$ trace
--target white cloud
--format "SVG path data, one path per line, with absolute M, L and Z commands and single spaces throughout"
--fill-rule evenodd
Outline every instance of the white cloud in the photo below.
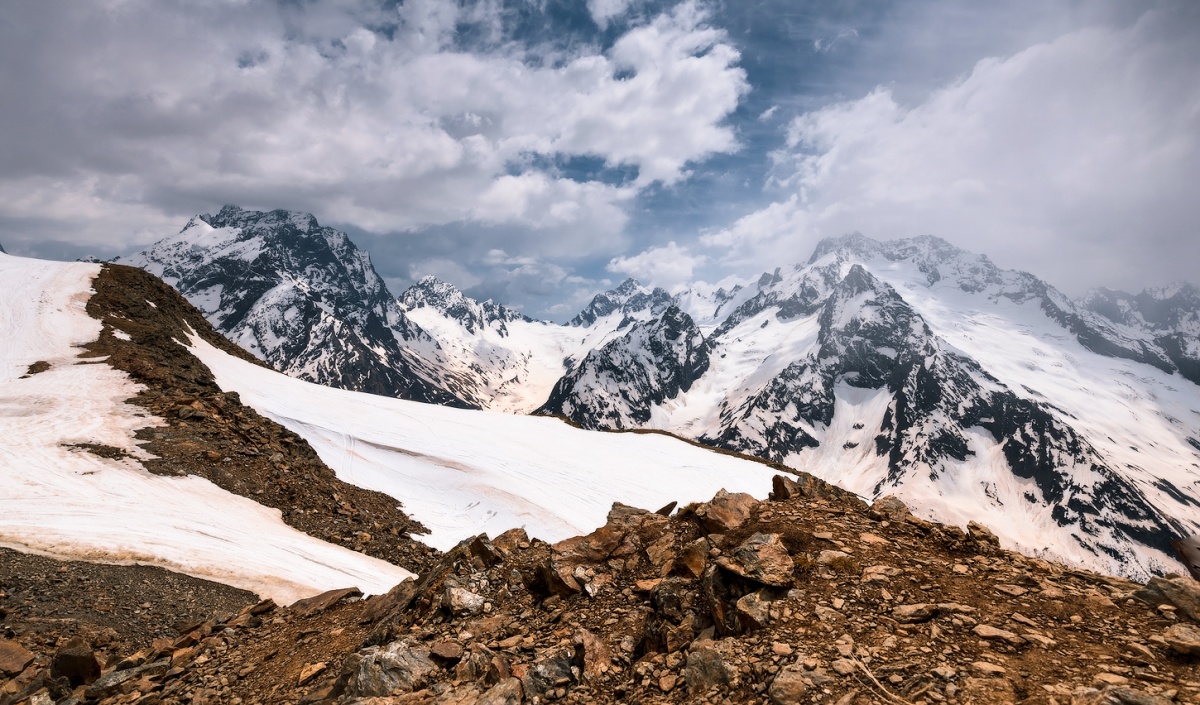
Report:
M 652 247 L 638 254 L 626 257 L 618 257 L 611 260 L 606 267 L 609 272 L 627 274 L 647 285 L 659 286 L 674 291 L 692 281 L 694 271 L 706 261 L 705 255 L 691 255 L 687 248 L 678 245 L 673 241 L 662 247 Z
M 1124 287 L 1192 276 L 1200 251 L 1194 228 L 1200 209 L 1194 190 L 1200 178 L 1200 43 L 1157 13 L 1150 13 L 1126 29 L 1093 28 L 1075 31 L 1004 58 L 984 59 L 967 75 L 912 106 L 899 103 L 888 88 L 879 87 L 864 97 L 803 114 L 789 125 L 786 148 L 777 153 L 773 187 L 784 193 L 775 203 L 703 238 L 704 244 L 726 249 L 729 262 L 788 263 L 805 256 L 817 238 L 856 230 L 882 238 L 934 233 L 969 248 L 990 253 L 1000 264 L 1030 269 L 1073 292 L 1103 280 Z
M 646 0 L 587 0 L 587 8 L 593 20 L 601 29 L 605 29 L 614 20 L 627 14 L 633 7 L 644 4 Z
M 449 0 L 411 0 L 390 14 L 369 0 L 294 5 L 248 3 L 223 5 L 129 2 L 108 5 L 44 2 L 11 13 L 0 26 L 0 94 L 6 107 L 0 122 L 0 193 L 24 193 L 23 202 L 44 204 L 34 216 L 69 227 L 82 226 L 96 214 L 92 203 L 140 217 L 150 210 L 175 220 L 221 203 L 312 210 L 322 219 L 382 232 L 468 222 L 554 232 L 562 250 L 593 251 L 601 242 L 618 243 L 629 200 L 646 185 L 675 183 L 687 173 L 688 165 L 739 146 L 725 121 L 749 86 L 724 33 L 705 25 L 706 13 L 691 1 L 626 31 L 606 55 L 587 48 L 545 61 L 531 48 L 494 40 L 487 51 L 456 46 L 456 27 L 471 21 L 498 40 L 502 14 L 497 2 L 462 4 Z M 635 183 L 577 182 L 534 164 L 577 156 L 600 157 L 606 164 L 638 169 Z M 22 199 L 0 200 L 0 219 L 22 217 Z M 392 37 L 364 27 L 397 23 Z M 109 232 L 110 239 L 134 240 L 129 234 Z

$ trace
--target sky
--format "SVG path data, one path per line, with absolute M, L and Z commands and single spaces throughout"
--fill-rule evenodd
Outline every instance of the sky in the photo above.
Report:
M 1012 0 L 1002 3 L 767 0 L 275 0 L 8 0 L 0 14 L 0 244 L 11 253 L 57 259 L 132 253 L 223 205 L 304 211 L 345 232 L 366 251 L 395 294 L 427 273 L 538 317 L 567 320 L 594 294 L 629 277 L 675 290 L 694 280 L 727 285 L 806 260 L 819 239 L 856 231 L 879 240 L 933 234 L 1009 267 L 1031 271 L 1073 297 L 1096 285 L 1133 290 L 1199 277 L 1200 235 L 1200 4 L 1189 0 Z

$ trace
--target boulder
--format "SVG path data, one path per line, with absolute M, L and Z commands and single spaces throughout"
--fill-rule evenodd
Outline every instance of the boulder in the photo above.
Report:
M 14 641 L 0 638 L 0 674 L 14 676 L 22 672 L 35 658 L 33 654 Z
M 295 612 L 303 616 L 307 616 L 327 610 L 342 600 L 360 597 L 364 594 L 358 587 L 351 587 L 327 591 L 318 595 L 296 601 L 289 607 Z
M 570 684 L 573 679 L 571 654 L 563 653 L 552 653 L 529 667 L 521 679 L 524 695 L 530 699 L 543 696 L 552 689 Z
M 1200 583 L 1188 577 L 1179 576 L 1173 578 L 1153 577 L 1144 588 L 1134 592 L 1134 597 L 1153 606 L 1164 604 L 1173 605 L 1192 619 L 1200 622 Z
M 475 614 L 483 610 L 486 599 L 480 595 L 460 587 L 447 587 L 443 594 L 442 605 L 454 615 L 459 616 Z
M 90 684 L 96 680 L 101 674 L 101 667 L 90 644 L 79 636 L 72 638 L 63 646 L 57 650 L 51 664 L 51 677 L 56 678 L 64 678 L 74 687 Z
M 716 562 L 721 567 L 754 582 L 775 587 L 790 587 L 793 583 L 794 562 L 778 534 L 755 533 L 728 555 L 719 557 Z
M 1172 626 L 1165 630 L 1162 636 L 1168 646 L 1174 651 L 1183 655 L 1200 656 L 1200 628 L 1192 624 L 1180 623 Z
M 699 578 L 703 573 L 707 563 L 709 547 L 707 539 L 701 537 L 685 546 L 681 552 L 676 562 L 676 571 L 687 575 L 693 578 Z
M 729 493 L 723 489 L 718 491 L 712 500 L 696 507 L 695 514 L 709 533 L 726 533 L 741 527 L 750 518 L 752 511 L 758 506 L 758 501 L 748 494 L 744 493 Z
M 798 664 L 793 664 L 780 670 L 773 680 L 767 694 L 774 705 L 796 705 L 808 702 L 807 695 L 811 682 L 805 670 Z
M 576 660 L 582 662 L 582 673 L 584 678 L 591 680 L 599 678 L 611 668 L 611 651 L 601 638 L 586 629 L 582 629 L 573 637 L 576 648 Z
M 688 654 L 685 670 L 685 680 L 691 694 L 701 694 L 716 686 L 730 683 L 733 677 L 732 669 L 724 660 L 717 650 L 707 647 L 695 649 Z
M 895 522 L 903 522 L 912 514 L 906 504 L 898 498 L 893 495 L 887 495 L 875 501 L 870 508 L 870 514 L 873 518 Z
M 736 601 L 736 611 L 744 631 L 765 627 L 770 622 L 769 613 L 770 600 L 764 589 L 743 596 Z
M 429 677 L 437 669 L 427 649 L 413 647 L 402 641 L 397 641 L 382 647 L 373 646 L 361 651 L 349 660 L 346 665 L 347 674 L 346 693 L 354 697 L 366 697 L 383 696 L 398 692 L 411 692 L 425 686 Z

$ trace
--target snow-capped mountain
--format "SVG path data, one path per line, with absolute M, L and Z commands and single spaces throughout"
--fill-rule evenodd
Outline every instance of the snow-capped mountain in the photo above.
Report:
M 363 373 L 331 353 L 347 333 L 374 342 L 372 364 L 420 384 L 398 385 L 383 394 L 512 412 L 562 415 L 589 429 L 661 429 L 695 441 L 784 463 L 872 498 L 894 493 L 928 517 L 963 524 L 974 519 L 992 526 L 1012 548 L 1135 577 L 1177 568 L 1168 541 L 1200 529 L 1200 295 L 1188 284 L 1132 295 L 1100 289 L 1076 303 L 1030 273 L 998 269 L 990 260 L 929 236 L 881 243 L 857 234 L 821 242 L 809 260 L 724 289 L 699 283 L 675 295 L 628 280 L 597 296 L 567 325 L 536 321 L 492 301 L 478 302 L 446 283 L 427 277 L 392 301 L 363 255 L 334 230 L 318 239 L 338 243 L 322 261 L 358 261 L 356 284 L 331 287 L 295 284 L 303 255 L 290 252 L 303 237 L 268 235 L 267 231 L 323 232 L 308 215 L 250 213 L 231 208 L 199 219 L 143 255 L 145 265 L 185 292 L 221 330 L 295 376 L 347 388 L 363 388 Z M 289 297 L 312 291 L 313 318 L 348 322 L 301 346 L 288 346 Z M 254 287 L 236 284 L 239 270 L 276 272 Z
M 341 388 L 459 406 L 469 406 L 452 391 L 455 382 L 430 365 L 416 349 L 429 354 L 438 346 L 425 332 L 404 317 L 365 253 L 357 248 L 342 231 L 320 226 L 312 215 L 280 210 L 261 212 L 226 206 L 218 214 L 193 217 L 178 234 L 164 238 L 143 252 L 119 260 L 150 271 L 180 291 L 221 332 L 247 350 L 291 376 Z
M 762 276 L 750 295 L 704 336 L 692 320 L 667 311 L 593 351 L 558 383 L 543 412 L 561 414 L 591 428 L 658 428 L 713 445 L 784 462 L 872 498 L 892 492 L 927 514 L 948 521 L 982 520 L 1021 550 L 1138 576 L 1175 567 L 1168 540 L 1200 528 L 1200 388 L 1189 380 L 1186 358 L 1172 355 L 1162 339 L 1173 336 L 1181 350 L 1195 349 L 1186 288 L 1172 289 L 1177 308 L 1165 316 L 1154 306 L 1126 307 L 1137 318 L 1116 322 L 1072 301 L 1029 273 L 1000 270 L 985 257 L 967 253 L 933 237 L 879 243 L 859 235 L 823 241 L 806 264 Z M 675 332 L 675 337 L 647 334 L 654 330 Z

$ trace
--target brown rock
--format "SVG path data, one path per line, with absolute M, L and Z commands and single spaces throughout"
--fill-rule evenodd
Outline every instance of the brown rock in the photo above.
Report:
M 502 555 L 511 556 L 524 547 L 528 547 L 529 543 L 529 538 L 526 532 L 523 528 L 517 527 L 504 532 L 491 541 L 493 545 Z
M 1163 632 L 1162 637 L 1172 650 L 1183 655 L 1200 656 L 1200 627 L 1190 624 L 1180 623 L 1171 626 Z
M 301 670 L 297 680 L 297 686 L 304 686 L 326 670 L 327 666 L 327 662 L 317 662 L 319 663 L 306 664 Z
M 462 658 L 464 651 L 461 645 L 455 641 L 445 640 L 434 643 L 430 648 L 430 652 L 431 656 L 453 663 L 457 662 Z
M 722 556 L 717 559 L 717 564 L 723 568 L 755 582 L 776 587 L 790 587 L 793 583 L 794 562 L 778 534 L 755 533 L 727 556 Z
M 711 648 L 703 647 L 695 649 L 688 654 L 685 670 L 685 680 L 690 692 L 695 694 L 703 693 L 715 686 L 727 684 L 733 679 L 733 672 L 717 650 Z
M 57 650 L 51 665 L 51 677 L 56 678 L 64 678 L 68 680 L 72 687 L 89 684 L 95 681 L 101 675 L 101 667 L 90 644 L 79 636 L 72 638 L 62 647 Z
M 344 599 L 362 596 L 362 591 L 356 587 L 331 590 L 312 597 L 302 599 L 297 601 L 290 606 L 291 610 L 303 616 L 307 616 L 324 611 L 335 605 Z
M 905 624 L 918 623 L 928 621 L 936 616 L 947 614 L 968 614 L 975 611 L 974 607 L 952 603 L 931 604 L 927 603 L 899 605 L 893 611 L 893 618 L 898 622 Z
M 523 702 L 523 689 L 521 680 L 513 677 L 508 677 L 493 686 L 475 701 L 473 705 L 518 705 Z
M 782 502 L 792 498 L 801 496 L 801 487 L 795 480 L 790 477 L 781 475 L 775 475 L 772 479 L 772 489 L 768 497 L 772 501 Z
M 896 522 L 904 522 L 911 514 L 910 510 L 904 502 L 893 495 L 887 495 L 877 500 L 871 505 L 870 512 L 871 516 L 878 519 Z
M 770 620 L 769 615 L 769 600 L 762 590 L 745 595 L 736 601 L 736 611 L 742 623 L 743 629 L 747 631 L 767 626 Z
M 611 651 L 602 639 L 586 629 L 581 629 L 574 637 L 578 659 L 583 663 L 583 675 L 585 679 L 590 680 L 598 679 L 611 668 Z
M 1024 644 L 1026 641 L 1015 633 L 983 624 L 979 624 L 973 628 L 972 632 L 984 640 L 1002 640 L 1011 644 L 1017 645 Z
M 982 543 L 990 544 L 995 546 L 999 546 L 999 539 L 995 534 L 981 524 L 972 521 L 968 523 L 968 532 L 971 538 Z
M 11 676 L 21 673 L 35 658 L 33 654 L 25 649 L 18 643 L 5 639 L 0 639 L 0 673 Z
M 701 537 L 690 543 L 684 548 L 676 562 L 677 570 L 684 572 L 692 578 L 699 578 L 703 573 L 707 562 L 709 546 L 707 539 Z
M 1200 622 L 1200 583 L 1190 578 L 1180 576 L 1173 578 L 1153 577 L 1144 587 L 1134 593 L 1134 597 L 1155 606 L 1163 604 L 1173 605 L 1193 619 Z
M 793 664 L 780 670 L 769 687 L 768 695 L 774 705 L 796 705 L 807 701 L 807 695 L 811 681 L 800 664 Z
M 1000 676 L 1006 673 L 1006 669 L 998 665 L 983 661 L 976 661 L 971 664 L 972 669 L 979 674 L 986 676 Z
M 744 493 L 729 493 L 722 489 L 718 491 L 710 502 L 700 505 L 696 510 L 696 516 L 700 518 L 706 530 L 710 533 L 726 533 L 742 526 L 750 517 L 753 510 L 757 507 L 758 503 L 751 495 Z

